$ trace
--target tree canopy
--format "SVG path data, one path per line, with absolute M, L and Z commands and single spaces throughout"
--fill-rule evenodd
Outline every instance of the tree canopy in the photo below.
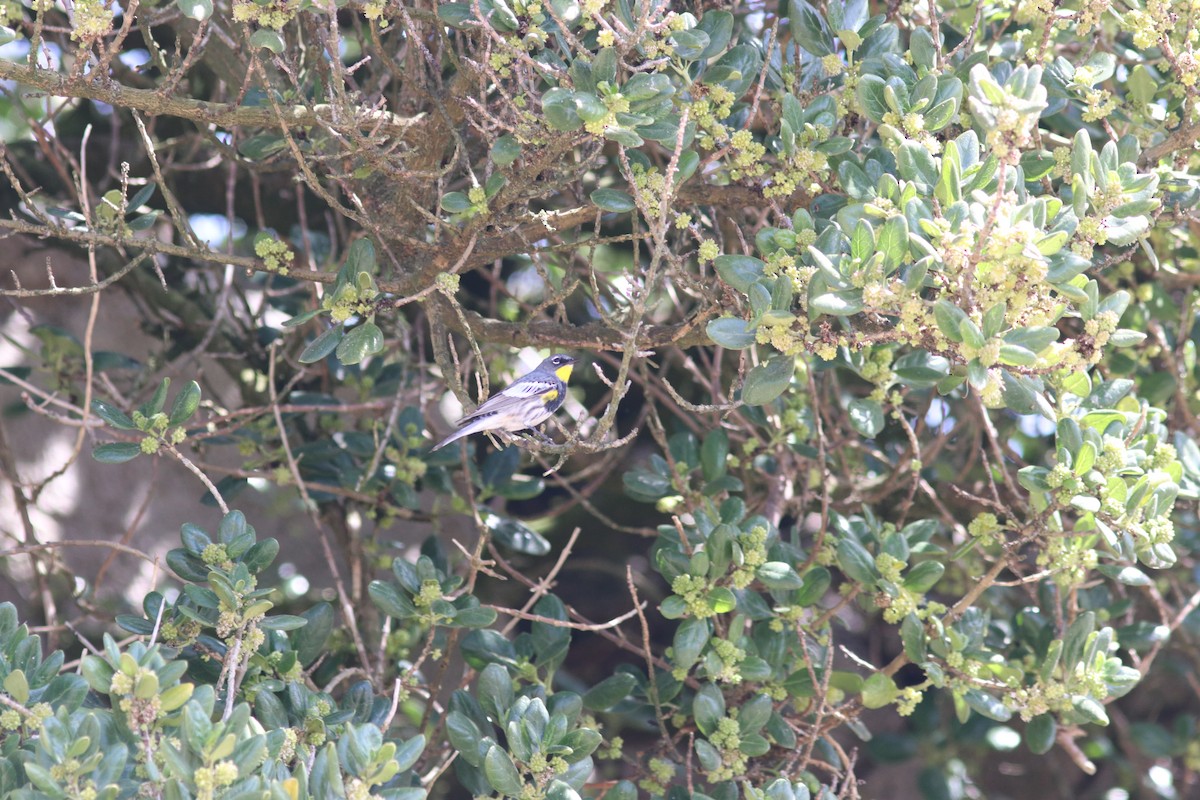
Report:
M 0 795 L 16 797 L 437 797 L 738 799 L 1017 796 L 1036 780 L 1045 797 L 1183 797 L 1200 790 L 1197 579 L 1200 377 L 1196 370 L 1200 100 L 1196 4 L 1180 0 L 667 2 L 658 0 L 330 0 L 10 0 L 0 7 L 0 231 L 5 251 L 0 467 L 12 489 L 0 527 L 16 603 L 0 604 Z M 564 406 L 539 435 L 477 436 L 432 453 L 457 418 L 553 352 L 579 358 Z M 126 532 L 64 530 L 52 524 L 56 501 L 74 490 L 86 507 L 119 509 Z M 207 505 L 187 519 L 167 497 L 127 489 L 177 472 Z M 177 517 L 178 542 L 141 545 L 146 508 Z M 36 430 L 69 432 L 67 447 L 26 452 L 11 433 Z M 150 589 L 131 579 L 137 558 L 154 567 Z

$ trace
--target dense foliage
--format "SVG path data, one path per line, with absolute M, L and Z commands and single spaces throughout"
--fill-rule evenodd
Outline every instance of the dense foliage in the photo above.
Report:
M 1014 769 L 1051 797 L 1099 797 L 1114 786 L 1166 799 L 1200 792 L 1196 499 L 1200 481 L 1195 145 L 1200 139 L 1200 40 L 1194 4 L 1180 0 L 672 3 L 643 0 L 472 0 L 465 2 L 254 0 L 9 0 L 0 7 L 0 122 L 6 247 L 47 246 L 0 290 L 12 310 L 4 329 L 23 359 L 0 368 L 9 402 L 0 429 L 28 421 L 77 429 L 75 450 L 37 477 L 0 435 L 0 465 L 12 486 L 7 571 L 26 586 L 27 607 L 0 606 L 0 795 L 18 797 L 332 797 L 695 798 L 969 797 L 1015 795 Z M 180 547 L 159 554 L 170 572 L 147 597 L 120 597 L 92 570 L 70 572 L 59 551 L 89 544 L 139 554 L 124 542 L 52 542 L 35 522 L 63 475 L 150 459 L 193 476 L 215 510 L 212 520 L 181 519 Z M 551 351 L 581 358 L 552 442 L 521 436 L 428 451 L 452 419 Z M 237 492 L 268 494 L 308 515 L 310 592 L 282 591 L 283 522 L 234 510 Z M 119 352 L 94 345 L 101 302 L 128 301 L 141 335 Z M 68 327 L 43 324 L 48 302 L 78 309 Z M 57 638 L 50 656 L 20 617 Z M 83 259 L 79 280 L 62 279 L 63 265 Z

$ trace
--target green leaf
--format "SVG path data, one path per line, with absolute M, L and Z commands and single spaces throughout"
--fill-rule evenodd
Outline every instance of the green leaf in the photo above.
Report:
M 857 399 L 850 402 L 848 408 L 849 417 L 852 427 L 862 435 L 868 438 L 874 438 L 884 429 L 884 420 L 882 408 L 877 401 Z
M 170 382 L 170 378 L 163 378 L 156 389 L 151 399 L 141 405 L 138 410 L 143 416 L 150 417 L 162 412 L 164 407 Z
M 780 561 L 768 561 L 757 568 L 755 572 L 756 578 L 769 589 L 778 590 L 800 589 L 805 583 L 791 565 Z
M 744 293 L 748 293 L 751 285 L 764 278 L 765 274 L 765 262 L 757 258 L 743 255 L 720 255 L 713 260 L 714 267 L 724 282 L 735 289 Z
M 267 630 L 288 631 L 299 629 L 303 627 L 307 624 L 307 620 L 303 616 L 282 614 L 264 617 L 259 623 L 260 627 Z
M 536 556 L 544 555 L 550 551 L 551 545 L 545 538 L 528 526 L 514 519 L 498 515 L 486 508 L 481 508 L 481 518 L 484 524 L 491 532 L 497 542 L 514 551 Z
M 1130 97 L 1139 105 L 1145 105 L 1153 101 L 1158 89 L 1158 84 L 1146 66 L 1139 64 L 1133 67 L 1126 82 Z
M 719 614 L 733 611 L 737 605 L 737 600 L 735 595 L 728 588 L 722 587 L 717 587 L 709 591 L 707 598 L 708 605 L 715 612 Z
M 1148 232 L 1151 226 L 1150 219 L 1146 216 L 1140 215 L 1127 217 L 1108 216 L 1104 218 L 1104 230 L 1107 237 L 1107 244 L 1118 247 L 1123 247 L 1133 243 Z
M 499 166 L 506 166 L 516 160 L 521 155 L 521 145 L 512 135 L 506 134 L 496 139 L 491 148 L 491 156 L 493 163 Z
M 407 596 L 403 595 L 392 585 L 383 581 L 375 580 L 368 585 L 368 593 L 377 606 L 386 614 L 398 619 L 407 619 L 417 615 L 417 608 Z
M 91 411 L 109 425 L 120 430 L 135 430 L 136 426 L 130 417 L 114 406 L 102 400 L 94 399 L 91 405 Z
M 816 688 L 811 674 L 807 668 L 801 667 L 800 669 L 790 674 L 783 684 L 784 689 L 788 692 L 789 696 L 799 699 L 811 697 L 815 695 Z M 820 672 L 818 670 L 818 679 Z
M 542 96 L 543 115 L 547 123 L 552 129 L 560 131 L 573 131 L 582 127 L 583 121 L 576 109 L 575 93 L 568 89 L 555 87 L 548 90 Z
M 940 171 L 928 149 L 924 146 L 915 142 L 904 142 L 898 154 L 898 165 L 901 176 L 908 180 L 913 182 L 921 193 L 928 194 L 932 192 L 940 177 Z M 903 216 L 892 219 L 905 220 Z
M 706 32 L 698 28 L 689 30 L 685 29 L 671 33 L 668 40 L 676 55 L 685 60 L 698 60 L 710 45 L 710 38 Z
M 743 735 L 761 730 L 771 717 L 773 710 L 773 701 L 769 695 L 761 692 L 740 706 L 738 716 L 738 724 L 739 730 Z
M 322 309 L 314 309 L 295 315 L 282 323 L 283 328 L 290 328 L 297 327 L 324 313 Z
M 270 28 L 259 28 L 250 36 L 250 44 L 253 49 L 266 48 L 277 55 L 282 54 L 286 47 L 283 37 L 278 31 Z
M 142 453 L 140 444 L 131 442 L 117 442 L 97 445 L 93 450 L 92 455 L 95 460 L 102 463 L 117 464 L 126 462 L 136 457 Z
M 1012 713 L 1003 703 L 994 697 L 976 688 L 969 688 L 963 694 L 962 698 L 970 708 L 985 717 L 1001 722 L 1005 722 L 1011 719 Z
M 965 313 L 957 306 L 945 300 L 939 300 L 934 303 L 933 310 L 935 321 L 943 335 L 952 342 L 960 343 L 964 340 L 960 325 L 964 321 L 969 321 Z
M 494 623 L 498 615 L 494 609 L 477 606 L 470 606 L 458 610 L 449 626 L 457 628 L 486 628 Z
M 303 350 L 298 359 L 300 363 L 308 364 L 322 360 L 337 349 L 345 334 L 343 327 L 339 324 L 328 329 L 317 337 Z
M 153 210 L 145 214 L 140 215 L 132 219 L 127 223 L 128 227 L 131 231 L 141 231 L 149 229 L 155 222 L 162 213 L 157 210 Z
M 796 367 L 793 357 L 782 354 L 775 354 L 765 362 L 756 366 L 747 374 L 742 390 L 742 400 L 747 404 L 753 406 L 764 405 L 776 399 L 786 390 L 792 379 Z
M 26 776 L 33 785 L 49 796 L 57 798 L 68 796 L 54 779 L 48 769 L 31 760 L 26 760 L 23 765 Z
M 809 300 L 809 310 L 811 314 L 826 314 L 834 316 L 849 316 L 860 312 L 864 307 L 861 290 L 847 290 L 849 291 L 824 293 Z
M 949 361 L 943 356 L 932 355 L 926 350 L 915 350 L 897 359 L 893 364 L 893 371 L 898 380 L 904 384 L 919 388 L 932 386 L 949 375 L 950 369 Z
M 425 748 L 426 740 L 424 734 L 419 734 L 400 745 L 394 754 L 393 758 L 401 772 L 409 769 L 414 765 Z
M 690 618 L 683 621 L 676 630 L 673 640 L 673 656 L 672 660 L 675 666 L 689 669 L 700 657 L 711 636 L 711 629 L 706 619 Z
M 947 143 L 945 152 L 942 158 L 939 180 L 935 188 L 935 195 L 944 207 L 961 200 L 961 165 L 959 152 L 956 143 L 952 141 Z
M 626 673 L 616 673 L 595 685 L 584 694 L 582 700 L 584 707 L 593 711 L 606 711 L 625 699 L 637 684 L 636 676 Z
M 176 5 L 185 16 L 197 21 L 202 21 L 207 19 L 212 15 L 213 9 L 211 0 L 176 0 Z
M 28 681 L 24 671 L 19 668 L 10 672 L 3 680 L 3 688 L 17 703 L 24 704 L 28 702 L 30 689 Z
M 703 441 L 700 456 L 703 478 L 707 481 L 711 482 L 724 475 L 727 468 L 726 463 L 729 451 L 729 443 L 728 436 L 723 429 L 719 428 L 708 433 Z
M 576 764 L 591 755 L 603 742 L 603 736 L 595 730 L 580 727 L 570 732 L 563 738 L 562 745 L 570 748 L 572 752 L 564 755 L 564 759 L 570 764 Z M 578 800 L 579 795 L 575 793 L 574 798 Z M 551 800 L 548 794 L 547 800 Z
M 756 332 L 757 328 L 753 328 L 744 320 L 732 317 L 722 317 L 710 321 L 706 327 L 706 331 L 710 339 L 716 344 L 724 348 L 739 350 L 748 348 L 756 342 Z
M 610 47 L 604 47 L 597 52 L 591 63 L 592 78 L 595 83 L 607 82 L 611 83 L 616 80 L 618 61 L 616 50 Z
M 504 795 L 515 797 L 521 796 L 524 786 L 523 782 L 509 754 L 497 745 L 492 745 L 487 751 L 484 761 L 484 772 L 488 782 L 494 790 Z
M 476 686 L 476 693 L 481 704 L 487 713 L 497 719 L 504 719 L 514 701 L 514 691 L 512 681 L 507 669 L 500 664 L 490 663 L 480 672 Z
M 1023 366 L 1030 366 L 1036 363 L 1037 359 L 1037 355 L 1032 351 L 1021 346 L 1009 344 L 1002 344 L 999 349 L 999 362 L 1006 365 Z
M 903 582 L 904 587 L 913 592 L 923 594 L 935 585 L 945 572 L 945 565 L 938 561 L 926 561 L 917 565 L 908 573 Z
M 936 58 L 937 48 L 933 40 L 932 34 L 925 27 L 919 27 L 912 31 L 908 47 L 912 57 L 912 62 L 915 67 L 922 68 L 926 70 L 933 70 L 936 64 Z
M 626 493 L 635 499 L 647 502 L 653 502 L 667 495 L 672 489 L 670 477 L 640 469 L 636 469 L 625 473 L 623 477 L 623 482 Z
M 452 214 L 459 214 L 464 213 L 472 209 L 473 205 L 465 192 L 455 191 L 449 192 L 442 196 L 439 204 L 442 209 Z
M 726 11 L 719 11 L 711 10 L 706 12 L 697 25 L 697 29 L 705 32 L 709 38 L 709 43 L 699 55 L 696 60 L 704 61 L 713 57 L 723 51 L 731 40 L 734 24 L 734 18 L 732 14 Z
M 863 546 L 851 538 L 842 537 L 837 544 L 837 562 L 847 577 L 869 588 L 874 586 L 879 577 L 873 558 Z
M 308 666 L 324 651 L 326 643 L 333 630 L 335 616 L 332 606 L 325 601 L 315 605 L 302 614 L 309 623 L 291 636 L 291 644 L 297 654 L 297 659 L 302 666 Z
M 792 36 L 806 51 L 819 58 L 833 53 L 833 38 L 825 19 L 814 7 L 804 0 L 790 0 L 789 19 Z
M 1151 585 L 1153 582 L 1147 574 L 1135 567 L 1108 564 L 1098 566 L 1097 570 L 1103 574 L 1125 585 L 1143 587 Z
M 1153 758 L 1169 759 L 1177 755 L 1179 748 L 1175 736 L 1163 726 L 1155 723 L 1144 722 L 1131 725 L 1129 731 L 1130 736 L 1141 752 Z
M 1022 347 L 1034 353 L 1039 354 L 1058 339 L 1059 333 L 1058 328 L 1047 326 L 1014 329 L 1006 333 L 1003 338 L 1005 343 Z
M 967 365 L 967 379 L 971 386 L 976 389 L 981 391 L 986 387 L 988 380 L 988 370 L 977 357 L 969 361 Z
M 923 625 L 915 613 L 909 613 L 905 618 L 901 625 L 900 631 L 901 639 L 905 653 L 913 663 L 920 663 L 926 660 L 926 633 Z
M 197 382 L 192 380 L 176 396 L 169 414 L 169 424 L 174 425 L 180 425 L 187 421 L 197 410 L 201 397 L 201 390 Z
M 1101 725 L 1107 725 L 1109 721 L 1107 714 L 1102 703 L 1091 697 L 1078 695 L 1071 698 L 1072 710 L 1086 723 Z
M 673 594 L 666 597 L 659 606 L 659 610 L 665 619 L 680 619 L 685 617 L 688 613 L 688 606 L 686 601 L 681 597 Z
M 461 3 L 453 2 L 444 4 L 438 6 L 437 11 L 438 18 L 452 27 L 463 29 L 467 22 L 474 20 L 474 15 L 472 5 L 468 3 Z
M 357 282 L 360 278 L 361 273 L 372 275 L 376 274 L 377 270 L 376 250 L 372 240 L 365 235 L 354 240 L 348 249 L 343 269 L 347 275 Z
M 576 112 L 584 122 L 598 122 L 605 119 L 610 112 L 602 100 L 593 93 L 576 90 L 575 95 Z
M 973 320 L 964 316 L 959 323 L 959 329 L 963 342 L 972 347 L 977 349 L 981 349 L 985 346 L 986 342 L 982 332 Z
M 720 752 L 706 740 L 701 738 L 696 738 L 694 744 L 697 760 L 702 769 L 709 771 L 714 771 L 720 768 L 722 764 L 722 757 Z
M 762 57 L 755 45 L 743 44 L 732 48 L 718 59 L 719 60 L 706 71 L 706 79 L 723 86 L 737 97 L 741 97 L 756 79 L 762 64 Z
M 636 148 L 644 145 L 644 140 L 634 131 L 628 128 L 616 126 L 612 126 L 604 129 L 604 138 L 618 143 L 628 148 Z
M 487 180 L 484 186 L 485 198 L 489 199 L 495 196 L 507 183 L 507 179 L 503 173 L 499 172 L 494 172 Z
M 239 142 L 238 151 L 252 161 L 260 161 L 287 148 L 287 140 L 277 134 L 259 134 Z
M 725 701 L 723 695 L 718 687 L 711 683 L 705 683 L 696 694 L 693 703 L 693 716 L 700 731 L 707 736 L 712 734 L 717 728 L 718 723 L 725 715 Z
M 373 321 L 367 321 L 353 329 L 344 336 L 336 348 L 336 355 L 339 361 L 345 365 L 357 364 L 367 357 L 374 355 L 382 351 L 384 346 L 384 338 L 381 330 Z
M 826 568 L 821 566 L 814 566 L 804 576 L 802 588 L 794 595 L 794 601 L 798 607 L 806 607 L 814 605 L 820 601 L 832 583 L 832 576 Z
M 857 89 L 858 98 L 864 109 L 868 118 L 874 122 L 881 123 L 884 117 L 890 110 L 884 97 L 886 82 L 883 78 L 872 74 L 864 74 L 859 81 Z
M 899 690 L 891 677 L 881 672 L 875 672 L 864 682 L 861 695 L 864 708 L 877 709 L 888 705 L 898 696 Z
M 1046 713 L 1036 717 L 1027 725 L 1024 737 L 1026 744 L 1032 752 L 1038 755 L 1043 755 L 1051 749 L 1055 743 L 1057 731 L 1057 723 L 1052 714 Z
M 601 800 L 638 800 L 638 793 L 636 785 L 627 780 L 621 780 L 615 783 L 602 797 Z
M 636 204 L 633 197 L 624 191 L 608 188 L 601 188 L 592 192 L 590 196 L 591 201 L 602 210 L 617 213 L 626 213 L 636 210 Z
M 257 574 L 272 564 L 279 553 L 280 547 L 278 540 L 273 537 L 269 537 L 253 544 L 240 559 L 252 574 Z M 197 556 L 203 551 L 196 552 Z

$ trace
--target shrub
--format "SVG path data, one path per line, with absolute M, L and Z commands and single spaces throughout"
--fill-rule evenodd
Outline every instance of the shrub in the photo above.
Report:
M 54 242 L 46 286 L 24 269 L 2 293 L 29 318 L 76 301 L 78 326 L 11 326 L 24 362 L 0 371 L 23 395 L 10 410 L 78 428 L 95 461 L 131 481 L 134 460 L 155 459 L 194 475 L 221 519 L 184 523 L 163 586 L 140 600 L 141 614 L 109 614 L 98 571 L 72 576 L 53 554 L 81 543 L 39 543 L 32 517 L 74 455 L 43 481 L 22 481 L 3 437 L 0 462 L 11 480 L 35 604 L 0 608 L 2 794 L 18 797 L 418 797 L 452 792 L 519 798 L 833 798 L 885 792 L 878 766 L 906 761 L 914 789 L 930 799 L 1005 790 L 994 754 L 1057 773 L 1062 796 L 1077 796 L 1071 777 L 1104 769 L 1104 785 L 1180 797 L 1195 782 L 1197 697 L 1173 676 L 1195 663 L 1197 434 L 1195 178 L 1197 58 L 1190 8 L 1166 3 L 786 3 L 768 6 L 560 0 L 321 4 L 198 0 L 162 5 L 9 3 L 0 58 L 8 236 Z M 430 452 L 447 409 L 479 401 L 552 350 L 581 356 L 556 439 L 504 436 Z M 318 589 L 289 593 L 276 585 L 284 524 L 261 512 L 262 538 L 230 501 L 249 486 L 307 513 L 320 554 L 306 568 Z M 154 346 L 109 352 L 94 345 L 100 297 L 127 296 Z M 50 635 L 108 624 L 101 648 L 80 635 L 49 655 L 18 616 L 43 620 Z M 66 288 L 54 276 L 73 253 L 86 257 L 86 277 Z

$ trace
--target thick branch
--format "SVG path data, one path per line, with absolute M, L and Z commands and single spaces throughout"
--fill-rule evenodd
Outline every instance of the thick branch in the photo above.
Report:
M 1138 160 L 1143 167 L 1155 166 L 1160 159 L 1182 149 L 1193 149 L 1200 138 L 1200 123 L 1180 126 L 1161 142 L 1144 150 Z

